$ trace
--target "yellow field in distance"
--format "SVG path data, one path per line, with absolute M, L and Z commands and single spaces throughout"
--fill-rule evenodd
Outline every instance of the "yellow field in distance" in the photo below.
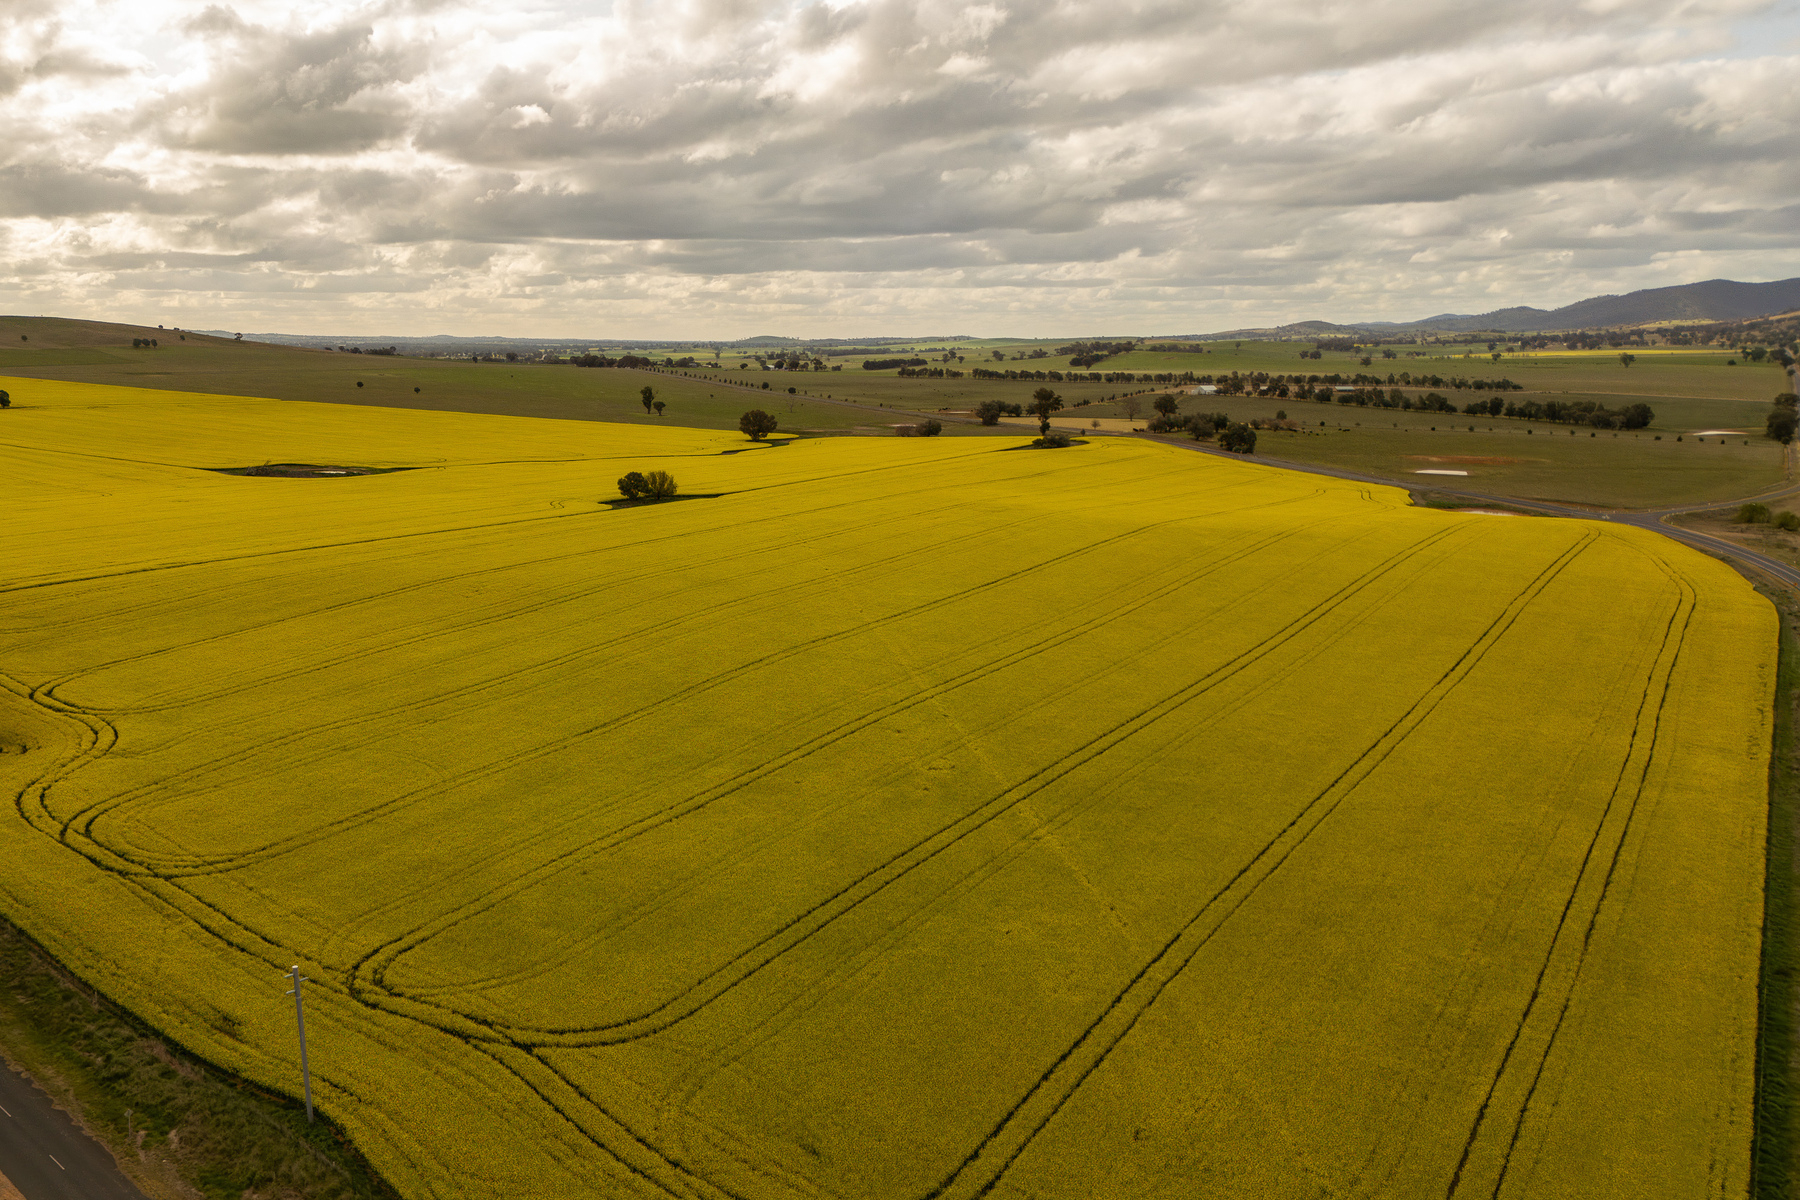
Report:
M 1630 527 L 1413 509 L 1404 494 L 1115 438 L 1046 453 L 1015 439 L 821 439 L 755 447 L 735 433 L 336 406 L 0 378 L 6 553 L 0 567 L 0 908 L 84 977 L 202 1055 L 273 1087 L 298 1091 L 288 964 L 313 978 L 308 1026 L 317 1098 L 407 1197 L 1312 1197 L 1741 1197 L 1748 1181 L 1775 614 L 1725 566 Z M 288 480 L 217 473 L 271 461 L 406 469 L 350 478 Z M 687 499 L 616 507 L 619 475 L 663 469 Z

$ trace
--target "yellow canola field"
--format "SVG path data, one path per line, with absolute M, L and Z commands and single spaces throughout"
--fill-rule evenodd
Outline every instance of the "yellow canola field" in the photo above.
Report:
M 0 908 L 89 980 L 211 1060 L 293 1093 L 299 1071 L 282 969 L 297 961 L 314 981 L 308 1025 L 318 1100 L 407 1197 L 1452 1197 L 1733 1197 L 1747 1192 L 1774 613 L 1722 565 L 1630 527 L 1414 510 L 1402 494 L 1117 438 L 1047 453 L 986 439 L 822 439 L 754 449 L 736 434 L 278 402 L 20 381 L 0 422 L 7 552 L 0 564 L 0 744 L 0 784 L 14 803 L 0 827 Z M 215 474 L 266 460 L 420 468 L 313 481 Z M 612 508 L 615 478 L 665 468 L 692 500 Z

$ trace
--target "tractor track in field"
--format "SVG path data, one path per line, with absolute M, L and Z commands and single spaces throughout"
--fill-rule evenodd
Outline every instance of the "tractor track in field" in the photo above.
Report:
M 935 834 L 915 844 L 763 940 L 780 937 L 835 901 L 848 897 L 848 904 L 824 917 L 817 927 L 799 931 L 792 941 L 775 950 L 773 956 L 751 965 L 690 1009 L 667 1020 L 650 1019 L 685 993 L 674 994 L 659 1007 L 623 1022 L 574 1030 L 492 1025 L 457 1011 L 397 993 L 391 997 L 411 1003 L 391 1007 L 370 995 L 357 980 L 365 964 L 371 963 L 386 947 L 368 954 L 350 969 L 344 993 L 365 1006 L 381 1009 L 420 1024 L 428 1025 L 478 1047 L 568 1122 L 581 1136 L 646 1184 L 670 1196 L 722 1196 L 735 1198 L 737 1194 L 702 1176 L 634 1129 L 544 1058 L 546 1050 L 630 1041 L 664 1031 L 740 984 L 766 965 L 877 894 L 902 876 L 932 860 L 974 830 L 1162 719 L 1259 660 L 1253 657 L 1238 665 L 1231 673 L 1208 684 L 1211 675 L 1190 684 L 1067 754 Z M 925 1197 L 988 1196 L 1010 1167 L 1081 1086 L 1106 1060 L 1212 937 L 1231 918 L 1307 839 L 1413 732 L 1507 632 L 1534 599 L 1598 534 L 1587 534 L 1541 572 L 1531 585 L 1522 591 L 1432 687 L 1323 791 L 1313 797 L 1281 830 L 1208 901 L 1115 997 L 1112 1003 L 1041 1077 L 961 1164 Z M 1635 728 L 1612 795 L 1607 802 L 1539 974 L 1539 987 L 1535 989 L 1489 1090 L 1489 1101 L 1498 1087 L 1525 1028 L 1539 1002 L 1545 976 L 1567 929 L 1567 945 L 1579 938 L 1578 955 L 1540 1054 L 1535 1056 L 1535 1068 L 1529 1058 L 1519 1071 L 1531 1071 L 1524 1099 L 1517 1109 L 1492 1195 L 1498 1196 L 1510 1162 L 1510 1155 L 1519 1140 L 1528 1109 L 1549 1059 L 1579 978 L 1580 964 L 1583 962 L 1609 888 L 1623 852 L 1655 753 L 1662 708 L 1693 610 L 1691 597 L 1678 601 L 1663 640 L 1666 649 L 1676 617 L 1686 605 L 1679 638 L 1662 671 L 1663 689 L 1656 696 L 1655 710 L 1649 710 L 1654 678 L 1646 681 L 1639 725 L 1648 720 L 1648 741 L 1634 788 L 1608 855 L 1599 843 L 1608 815 L 1620 803 L 1639 737 Z M 34 804 L 43 818 L 58 820 L 52 815 L 47 792 L 56 783 L 103 756 L 118 734 L 101 713 L 138 711 L 115 708 L 90 712 L 53 696 L 54 687 L 69 682 L 68 678 L 30 689 L 20 681 L 0 676 L 0 683 L 47 714 L 80 724 L 86 732 L 46 776 L 41 777 L 15 796 L 15 807 L 21 817 L 37 825 L 27 813 Z M 1529 507 L 1544 514 L 1619 522 L 1657 530 L 1674 539 L 1699 546 L 1702 542 L 1726 547 L 1726 553 L 1745 559 L 1791 586 L 1800 586 L 1800 572 L 1754 552 L 1703 534 L 1672 530 L 1661 523 L 1660 517 L 1679 510 L 1658 510 L 1655 514 L 1598 514 L 1552 504 L 1432 489 L 1484 503 L 1503 503 L 1514 507 Z M 142 884 L 154 884 L 159 895 L 165 887 L 182 892 L 190 902 L 215 913 L 215 920 L 202 923 L 204 928 L 244 953 L 254 955 L 274 966 L 286 958 L 279 951 L 271 955 L 272 941 L 198 895 L 188 892 L 180 880 L 186 873 L 179 868 L 170 871 L 144 870 Z M 1453 531 L 1441 532 L 1414 543 L 1360 580 L 1322 600 L 1307 614 L 1314 622 Z M 555 1081 L 555 1085 L 566 1089 L 613 1127 L 615 1136 L 602 1137 L 566 1109 L 566 1101 L 551 1096 L 547 1082 L 531 1078 L 508 1059 L 511 1054 L 527 1056 Z M 1261 464 L 1399 487 L 1394 481 L 1304 465 L 1252 460 Z M 1585 879 L 1602 873 L 1598 893 L 1584 926 L 1574 905 Z M 976 587 L 990 587 L 1131 535 L 1121 534 Z M 963 592 L 889 615 L 883 621 L 892 621 L 920 614 L 950 601 L 965 598 Z M 1488 1117 L 1486 1101 L 1472 1129 L 1462 1159 L 1466 1164 Z M 994 803 L 1042 778 L 1044 781 L 1015 797 L 1009 805 L 981 816 Z M 79 853 L 83 851 L 69 842 L 74 819 L 61 821 L 56 837 Z M 850 898 L 849 894 L 874 876 L 897 868 L 890 878 L 877 881 L 871 889 Z M 1203 933 L 1189 936 L 1218 905 L 1229 905 Z M 928 844 L 978 816 L 978 822 L 933 848 Z M 386 963 L 369 971 L 368 984 L 381 989 Z M 517 755 L 483 769 L 483 774 L 517 766 Z M 592 1039 L 592 1033 L 636 1026 L 621 1036 Z M 1462 1164 L 1448 1187 L 1447 1196 L 1456 1196 L 1462 1183 Z M 69 579 L 24 585 L 23 588 L 0 588 L 0 592 L 81 581 Z M 167 567 L 147 567 L 91 579 L 199 564 L 169 564 Z M 784 652 L 788 657 L 819 644 L 818 638 L 795 646 Z M 1296 633 L 1294 622 L 1270 636 L 1269 643 Z M 879 621 L 825 637 L 826 641 L 863 631 Z M 362 541 L 266 553 L 297 553 L 313 549 L 329 549 Z M 90 861 L 115 874 L 132 874 L 90 856 Z M 441 1009 L 441 1018 L 435 1021 L 412 1006 Z M 989 673 L 1006 668 L 1011 655 L 984 668 Z M 757 659 L 726 675 L 759 668 L 766 659 Z M 787 755 L 771 760 L 770 771 L 783 769 Z M 686 689 L 666 699 L 670 703 L 684 699 L 693 689 Z M 1544 1012 L 1557 1002 L 1554 993 L 1543 997 Z M 244 558 L 264 557 L 263 554 L 230 557 L 210 561 L 238 561 Z M 320 837 L 337 831 L 335 824 L 321 827 Z M 409 944 L 388 957 L 388 963 L 412 948 Z M 457 530 L 436 530 L 405 536 L 428 536 Z M 921 855 L 905 865 L 898 861 L 915 851 Z M 371 819 L 385 811 L 382 805 L 365 814 Z M 497 677 L 484 686 L 498 686 L 510 676 Z M 468 919 L 469 913 L 460 910 L 452 924 Z M 502 902 L 505 897 L 482 897 L 479 901 Z M 1249 650 L 1227 663 L 1228 667 L 1251 653 Z M 1176 590 L 1187 582 L 1167 584 L 1168 591 Z M 439 580 L 395 590 L 432 586 Z M 89 818 L 83 832 L 92 833 L 93 819 Z M 868 724 L 886 717 L 880 713 L 870 716 Z M 933 696 L 924 694 L 911 702 L 922 703 Z M 1679 588 L 1688 589 L 1664 566 Z M 523 887 L 534 886 L 539 880 L 527 879 Z M 495 526 L 517 524 L 517 520 L 494 523 Z M 232 930 L 248 938 L 226 937 Z M 746 948 L 740 958 L 764 943 Z M 634 636 L 648 636 L 653 631 L 638 631 Z M 493 525 L 470 526 L 468 529 L 491 528 Z M 705 983 L 705 976 L 686 991 Z M 890 557 L 902 560 L 910 551 Z M 1071 761 L 1092 749 L 1087 758 Z M 748 781 L 735 784 L 731 790 L 747 785 Z M 1234 455 L 1223 455 L 1236 461 L 1245 461 Z M 430 933 L 418 940 L 418 945 L 429 939 Z M 490 570 L 509 570 L 520 564 Z M 1143 725 L 1125 728 L 1142 719 Z M 1205 453 L 1205 447 L 1187 447 Z M 620 719 L 633 718 L 637 710 Z M 730 968 L 729 962 L 714 972 Z M 567 599 L 544 603 L 566 603 Z
M 130 792 L 98 801 L 79 812 L 63 819 L 65 826 L 72 826 L 78 821 L 83 821 L 82 836 L 86 838 L 93 844 L 120 856 L 120 861 L 131 861 L 136 857 L 122 850 L 117 850 L 94 841 L 94 821 L 120 805 L 130 803 L 139 795 L 160 787 L 166 786 L 169 781 L 164 779 L 140 787 Z M 153 873 L 164 874 L 185 871 L 192 873 L 207 873 L 220 870 L 231 870 L 244 865 L 246 855 L 258 853 L 267 853 L 277 851 L 278 847 L 264 846 L 237 850 L 228 855 L 222 855 L 204 860 L 187 859 L 179 861 L 167 860 L 154 864 L 147 862 L 139 865 L 151 868 Z M 56 708 L 66 713 L 80 713 L 97 720 L 105 720 L 104 713 L 122 711 L 128 712 L 155 711 L 163 707 L 176 707 L 174 706 L 147 706 L 125 710 L 91 710 L 64 700 L 51 694 L 41 694 L 34 692 L 34 699 L 40 699 L 47 702 L 41 706 Z M 288 673 L 289 676 L 297 676 L 319 670 L 324 670 L 341 663 L 345 658 L 341 655 L 340 658 L 331 660 L 324 664 L 312 664 L 305 668 Z M 439 629 L 391 644 L 398 645 L 410 641 L 429 640 L 443 635 L 443 629 Z M 229 766 L 231 762 L 224 760 L 216 760 L 210 763 L 202 764 L 192 769 L 202 771 L 214 768 L 222 769 Z M 760 553 L 759 548 L 723 556 L 720 561 L 726 561 Z M 486 614 L 470 622 L 464 622 L 465 627 L 478 626 L 493 619 L 493 614 Z M 640 630 L 633 634 L 609 641 L 605 646 L 609 647 L 620 641 L 645 636 L 645 631 Z M 429 697 L 408 707 L 417 707 L 441 702 L 445 697 Z M 1032 472 L 1028 477 L 1036 477 L 1043 474 L 1064 471 L 1072 468 L 1066 466 L 1058 468 L 1048 468 L 1044 471 Z M 291 741 L 317 733 L 320 727 L 314 727 L 284 740 Z M 358 723 L 355 719 L 332 723 L 331 728 L 347 727 Z M 518 611 L 535 611 L 559 600 L 539 603 Z M 840 536 L 841 531 L 835 531 L 810 540 L 811 541 L 827 540 L 832 537 Z M 1221 489 L 1215 486 L 1209 486 L 1198 489 L 1203 493 L 1218 493 Z M 229 695 L 244 688 L 222 690 L 208 695 Z M 241 752 L 234 756 L 227 756 L 227 760 L 241 759 L 250 752 Z M 1119 537 L 1131 536 L 1144 531 L 1141 529 L 1128 531 Z M 648 539 L 649 543 L 671 540 L 667 537 Z M 943 545 L 963 538 L 967 535 L 959 535 L 947 540 Z M 628 544 L 628 548 L 641 546 L 646 543 L 641 541 Z M 268 676 L 258 678 L 255 683 L 267 682 Z M 469 691 L 469 688 L 456 689 L 458 695 Z M 384 710 L 382 718 L 397 710 Z M 591 551 L 584 551 L 572 556 L 559 557 L 578 557 Z M 268 748 L 266 743 L 259 748 L 259 752 Z M 56 684 L 67 683 L 66 679 L 56 681 Z M 489 681 L 495 685 L 505 680 Z M 681 569 L 685 569 L 692 564 L 683 564 Z M 497 569 L 510 570 L 511 566 Z M 1038 567 L 1049 565 L 1041 562 Z M 932 548 L 927 547 L 921 552 L 928 551 Z M 989 583 L 1004 582 L 1004 579 Z M 439 786 L 450 786 L 447 782 Z M 513 566 L 532 565 L 528 563 Z M 581 595 L 592 594 L 584 591 Z M 1224 490 L 1228 491 L 1232 488 L 1228 486 Z M 422 789 L 423 793 L 432 789 Z M 355 820 L 353 816 L 345 820 Z M 498 765 L 502 767 L 508 764 L 503 763 Z M 247 683 L 244 687 L 254 686 Z M 68 835 L 65 828 L 64 836 Z M 155 870 L 159 866 L 163 869 Z M 651 575 L 658 574 L 652 571 Z M 590 730 L 589 734 L 596 732 Z
M 1690 588 L 1661 563 L 1656 563 L 1677 587 L 1677 598 L 1664 627 L 1660 645 L 1641 690 L 1638 710 L 1626 751 L 1557 920 L 1522 1013 L 1490 1081 L 1445 1193 L 1447 1200 L 1458 1196 L 1493 1104 L 1541 1002 L 1555 1006 L 1555 1017 L 1526 1068 L 1530 1080 L 1517 1104 L 1509 1104 L 1510 1129 L 1487 1195 L 1492 1199 L 1499 1196 L 1532 1101 L 1577 988 L 1596 925 L 1609 892 L 1657 752 L 1662 713 L 1696 603 Z M 1565 979 L 1552 988 L 1547 982 L 1561 950 L 1574 956 Z M 1599 872 L 1600 878 L 1591 901 L 1577 906 L 1584 887 Z M 1615 831 L 1608 835 L 1608 823 L 1616 808 L 1624 809 Z M 1579 937 L 1578 948 L 1564 950 Z
M 1313 834 L 1476 667 L 1537 597 L 1598 535 L 1591 534 L 1574 542 L 1523 589 L 1432 686 L 1324 789 L 1315 795 L 1190 918 L 1135 975 L 1081 1035 L 954 1170 L 923 1198 L 986 1196 L 1029 1145 L 1103 1063 L 1213 937 Z M 1215 922 L 1201 928 L 1207 914 L 1219 905 L 1228 905 Z M 963 1180 L 973 1170 L 977 1178 Z
M 746 671 L 763 668 L 824 644 L 862 633 L 883 624 L 912 617 L 1070 559 L 1172 522 L 1162 522 L 1152 526 L 1140 526 L 1086 547 L 1081 547 L 945 597 L 767 654 L 593 727 L 435 782 L 279 842 L 257 847 L 241 848 L 210 861 L 165 859 L 137 864 L 135 868 L 163 876 L 210 874 L 237 870 L 250 863 L 293 851 L 458 785 L 475 781 L 564 750 L 581 741 L 613 732 L 635 722 L 651 718 L 670 704 L 733 681 Z M 137 856 L 101 843 L 94 838 L 94 822 L 107 811 L 131 800 L 147 788 L 166 785 L 167 779 L 120 796 L 106 798 L 65 819 L 66 826 L 82 822 L 81 836 L 94 846 L 134 864 Z M 1273 503 L 1290 503 L 1294 498 Z
M 894 882 L 1039 791 L 1249 667 L 1294 632 L 1316 622 L 1430 546 L 1459 531 L 1447 528 L 1430 534 L 1394 554 L 1231 659 L 1044 766 L 967 813 L 908 846 L 743 951 L 712 974 L 716 975 L 777 939 L 787 939 L 774 953 L 749 963 L 716 984 L 705 999 L 666 1019 L 655 1016 L 681 996 L 680 992 L 640 1017 L 593 1027 L 549 1031 L 510 1026 L 505 1032 L 483 1021 L 481 1029 L 470 1029 L 469 1018 L 437 1004 L 427 1006 L 442 1011 L 441 1021 L 454 1019 L 464 1036 L 493 1037 L 498 1033 L 517 1044 L 569 1045 L 608 1044 L 637 1039 L 666 1029 L 723 994 Z M 389 996 L 390 1004 L 404 997 Z

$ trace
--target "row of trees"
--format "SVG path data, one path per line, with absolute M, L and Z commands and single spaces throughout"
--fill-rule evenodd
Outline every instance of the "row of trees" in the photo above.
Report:
M 1617 429 L 1630 430 L 1646 428 L 1654 419 L 1654 411 L 1645 403 L 1636 403 L 1617 409 L 1609 409 L 1593 401 L 1562 401 L 1553 400 L 1508 402 L 1498 415 L 1531 421 L 1571 424 L 1586 424 L 1598 429 Z

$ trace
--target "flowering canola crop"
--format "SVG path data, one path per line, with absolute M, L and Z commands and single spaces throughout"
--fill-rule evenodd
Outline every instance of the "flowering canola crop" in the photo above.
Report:
M 0 569 L 1 906 L 83 976 L 204 1056 L 292 1092 L 298 1061 L 281 971 L 296 961 L 313 981 L 308 1028 L 317 1099 L 406 1196 L 950 1197 L 1743 1195 L 1748 1174 L 1774 613 L 1722 565 L 1630 527 L 1421 511 L 1402 494 L 1117 438 L 1046 452 L 1010 439 L 822 439 L 753 448 L 737 434 L 292 403 L 16 380 L 0 426 L 8 549 Z M 408 469 L 324 480 L 219 474 L 268 461 Z M 683 499 L 619 506 L 613 479 L 668 469 Z

